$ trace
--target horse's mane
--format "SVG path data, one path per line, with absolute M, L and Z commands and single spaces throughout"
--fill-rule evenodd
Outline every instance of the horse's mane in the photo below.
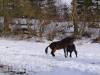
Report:
M 75 38 L 73 36 L 69 36 L 65 38 L 60 41 L 67 42 L 74 42 Z

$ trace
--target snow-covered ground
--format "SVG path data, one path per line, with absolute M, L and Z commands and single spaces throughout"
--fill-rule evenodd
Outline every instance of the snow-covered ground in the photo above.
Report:
M 56 56 L 54 59 L 50 54 L 50 48 L 47 56 L 45 53 L 45 49 L 49 44 L 49 42 L 39 43 L 39 42 L 37 43 L 33 41 L 24 41 L 12 40 L 0 39 L 0 75 L 100 75 L 100 44 L 95 43 L 91 43 L 84 41 L 79 41 L 75 42 L 76 47 L 78 52 L 78 58 L 75 57 L 74 52 L 73 54 L 73 58 L 64 58 L 63 50 L 60 50 L 56 52 Z

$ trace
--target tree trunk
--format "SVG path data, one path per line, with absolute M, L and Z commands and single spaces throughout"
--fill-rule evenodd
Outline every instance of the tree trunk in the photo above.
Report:
M 78 39 L 78 34 L 79 36 L 78 31 L 78 22 L 77 9 L 77 0 L 73 0 L 72 5 L 72 17 L 74 28 L 74 34 Z
M 8 35 L 10 32 L 10 27 L 9 26 L 10 22 L 10 18 L 6 16 L 4 18 L 4 35 Z

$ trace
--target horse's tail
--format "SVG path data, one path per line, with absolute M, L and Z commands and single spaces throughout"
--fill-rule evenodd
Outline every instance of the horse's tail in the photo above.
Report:
M 46 55 L 48 52 L 48 47 L 49 47 L 48 45 L 46 49 L 45 50 Z

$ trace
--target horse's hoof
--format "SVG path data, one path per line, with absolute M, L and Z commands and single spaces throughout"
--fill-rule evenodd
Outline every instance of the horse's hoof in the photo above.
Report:
M 55 57 L 55 55 L 51 55 L 54 57 Z

